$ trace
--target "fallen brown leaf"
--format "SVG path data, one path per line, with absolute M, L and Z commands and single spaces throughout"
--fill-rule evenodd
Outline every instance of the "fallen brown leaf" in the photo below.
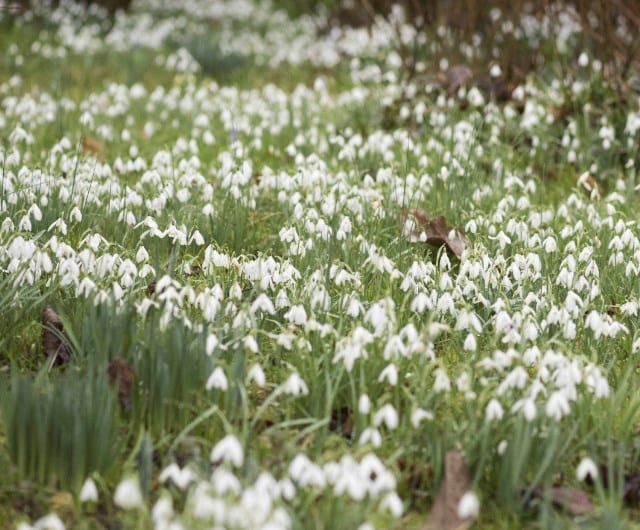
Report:
M 117 389 L 118 393 L 119 401 L 125 411 L 131 410 L 131 397 L 132 389 L 135 379 L 135 372 L 132 363 L 120 357 L 115 357 L 109 364 L 107 370 L 110 384 Z
M 590 198 L 595 199 L 602 197 L 602 190 L 598 182 L 587 172 L 583 172 L 585 173 L 575 175 L 575 179 L 578 184 L 589 194 Z
M 472 524 L 473 518 L 461 519 L 458 514 L 458 505 L 464 494 L 470 490 L 471 482 L 468 467 L 460 450 L 454 449 L 447 452 L 445 459 L 445 469 L 444 478 L 435 501 L 424 525 L 423 530 L 465 530 Z
M 567 487 L 553 487 L 545 491 L 539 488 L 535 489 L 532 493 L 532 497 L 536 497 L 541 498 L 546 497 L 557 507 L 572 515 L 583 515 L 592 511 L 593 507 L 587 494 L 583 491 L 575 488 Z
M 82 148 L 83 154 L 87 155 L 91 155 L 95 156 L 98 160 L 103 161 L 104 159 L 104 147 L 103 143 L 96 139 L 88 136 L 82 137 Z
M 441 215 L 430 219 L 424 210 L 417 209 L 403 209 L 403 225 L 405 235 L 410 242 L 423 242 L 434 246 L 439 247 L 444 245 L 460 259 L 463 252 L 469 245 L 468 237 L 459 229 L 453 229 L 447 225 L 445 218 Z M 407 223 L 414 224 L 407 229 Z
M 66 336 L 64 332 L 64 327 L 60 318 L 56 312 L 49 306 L 45 306 L 43 310 L 41 320 L 43 328 L 42 333 L 42 341 L 44 350 L 46 355 L 53 358 L 53 364 L 57 366 L 65 363 L 69 361 L 71 357 L 71 353 Z
M 446 73 L 443 80 L 444 87 L 450 95 L 456 93 L 460 87 L 470 84 L 474 77 L 472 70 L 468 67 L 464 65 L 454 65 Z

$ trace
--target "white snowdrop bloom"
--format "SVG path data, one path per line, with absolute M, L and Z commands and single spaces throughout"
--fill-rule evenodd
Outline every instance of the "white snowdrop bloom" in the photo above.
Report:
M 576 476 L 577 480 L 583 482 L 589 477 L 594 481 L 598 476 L 598 470 L 596 465 L 591 458 L 585 457 L 580 462 L 577 468 L 576 472 Z
M 259 363 L 254 363 L 248 371 L 247 376 L 249 380 L 254 382 L 258 387 L 263 387 L 266 383 L 266 379 L 264 371 Z
M 65 526 L 63 522 L 57 514 L 51 513 L 37 520 L 32 527 L 26 526 L 29 528 L 33 528 L 33 530 L 65 530 Z
M 586 52 L 582 52 L 579 56 L 578 58 L 578 62 L 579 66 L 584 67 L 588 66 L 589 64 L 589 57 L 587 53 Z
M 207 336 L 206 342 L 205 351 L 208 356 L 212 355 L 219 344 L 219 340 L 216 335 L 211 334 Z
M 172 481 L 179 489 L 184 490 L 189 484 L 197 479 L 197 476 L 194 471 L 187 467 L 181 468 L 175 463 L 173 463 L 168 466 L 160 473 L 159 480 L 162 483 L 169 481 Z
M 242 487 L 238 478 L 230 471 L 222 467 L 218 467 L 213 473 L 210 481 L 218 495 L 225 495 L 230 492 L 240 496 L 242 491 Z
M 402 501 L 396 492 L 390 492 L 385 495 L 380 503 L 380 509 L 384 510 L 388 510 L 394 517 L 398 517 L 402 516 L 404 510 Z
M 537 407 L 533 399 L 526 399 L 523 404 L 522 408 L 523 414 L 526 420 L 530 422 L 534 420 L 537 416 Z
M 367 394 L 362 394 L 359 398 L 358 405 L 358 409 L 359 413 L 365 415 L 369 414 L 369 413 L 371 409 L 371 403 L 370 399 Z
M 250 308 L 250 313 L 253 317 L 258 311 L 272 315 L 275 314 L 275 308 L 271 300 L 265 293 L 261 293 L 253 302 Z
M 98 491 L 95 482 L 91 478 L 87 478 L 83 484 L 80 493 L 79 498 L 80 502 L 98 502 Z
M 302 305 L 294 305 L 284 314 L 284 318 L 289 322 L 295 325 L 302 325 L 306 324 L 307 320 L 307 313 Z
M 434 420 L 434 416 L 432 412 L 425 410 L 421 408 L 417 408 L 412 412 L 411 417 L 411 423 L 414 428 L 418 428 L 423 420 L 430 421 Z
M 490 421 L 499 420 L 504 416 L 504 411 L 502 405 L 496 399 L 492 399 L 488 404 L 485 410 L 485 417 L 486 421 Z
M 156 528 L 162 528 L 166 526 L 174 515 L 173 503 L 171 497 L 164 495 L 157 500 L 152 509 L 151 516 Z
M 374 418 L 374 423 L 376 427 L 380 426 L 383 422 L 390 430 L 395 430 L 398 426 L 398 421 L 399 423 L 398 415 L 393 405 L 389 404 L 385 404 L 375 413 Z
M 396 366 L 392 363 L 391 363 L 385 367 L 380 374 L 378 380 L 379 382 L 383 382 L 386 379 L 388 383 L 392 386 L 396 386 L 398 379 L 398 372 Z
M 213 519 L 221 524 L 227 519 L 229 510 L 227 504 L 224 500 L 215 498 L 210 495 L 210 486 L 207 482 L 202 482 L 197 485 L 192 498 L 192 512 L 193 516 L 199 519 Z
M 375 448 L 379 448 L 382 444 L 382 438 L 380 433 L 378 429 L 371 427 L 367 427 L 361 434 L 358 441 L 359 445 L 365 445 L 369 442 Z
M 449 378 L 444 370 L 438 367 L 434 372 L 435 379 L 434 384 L 434 392 L 449 392 L 451 389 L 451 383 Z
M 253 335 L 245 335 L 247 336 L 243 337 L 242 341 L 244 348 L 253 353 L 258 353 L 259 351 L 258 343 Z
M 114 494 L 114 501 L 116 505 L 126 510 L 137 508 L 143 506 L 144 502 L 142 495 L 138 478 L 133 476 L 124 479 L 119 483 Z
M 477 348 L 477 342 L 475 337 L 472 333 L 468 333 L 463 344 L 463 349 L 466 351 L 474 352 Z
M 499 77 L 502 75 L 502 71 L 499 65 L 497 64 L 495 64 L 491 67 L 490 72 L 491 77 Z
M 214 447 L 211 452 L 210 457 L 211 462 L 215 464 L 221 462 L 221 461 L 230 463 L 233 467 L 238 467 L 242 466 L 244 458 L 244 452 L 242 446 L 237 438 L 233 435 L 229 434 L 219 441 Z
M 291 463 L 289 467 L 289 475 L 293 481 L 297 482 L 302 487 L 312 486 L 323 490 L 326 486 L 327 480 L 324 472 L 322 468 L 309 460 L 307 456 L 303 454 L 298 454 Z
M 476 518 L 479 513 L 480 503 L 477 497 L 474 492 L 468 490 L 462 497 L 458 503 L 457 510 L 458 518 L 463 519 Z
M 498 445 L 496 449 L 498 455 L 504 455 L 508 446 L 508 442 L 505 440 L 501 440 Z
M 293 396 L 307 395 L 309 392 L 308 388 L 304 380 L 300 376 L 297 372 L 293 372 L 283 384 L 283 388 L 284 392 Z
M 557 391 L 552 393 L 547 402 L 545 408 L 546 415 L 558 421 L 570 413 L 570 408 L 568 400 L 564 392 L 560 391 Z

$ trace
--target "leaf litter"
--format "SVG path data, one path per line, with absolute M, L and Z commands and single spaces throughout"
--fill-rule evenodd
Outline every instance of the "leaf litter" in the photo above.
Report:
M 445 455 L 445 473 L 438 494 L 425 523 L 422 530 L 464 530 L 470 527 L 473 521 L 473 517 L 461 517 L 459 511 L 460 500 L 471 490 L 471 482 L 469 470 L 462 453 L 459 449 L 452 449 Z
M 469 240 L 462 230 L 450 227 L 443 215 L 430 218 L 426 212 L 420 209 L 404 209 L 402 213 L 403 223 L 403 233 L 409 242 L 416 243 L 422 242 L 438 248 L 444 245 L 445 247 L 459 258 L 469 246 Z

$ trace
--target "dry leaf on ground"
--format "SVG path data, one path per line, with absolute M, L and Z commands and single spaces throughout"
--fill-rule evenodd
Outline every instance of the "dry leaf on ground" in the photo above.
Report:
M 469 242 L 466 236 L 461 230 L 452 228 L 447 225 L 446 219 L 441 215 L 430 219 L 424 210 L 417 209 L 403 209 L 403 232 L 409 241 L 414 242 L 423 242 L 438 247 L 444 245 L 459 258 L 460 258 L 464 250 L 469 246 Z
M 56 312 L 49 306 L 45 306 L 43 310 L 41 320 L 43 328 L 42 333 L 42 341 L 44 350 L 47 356 L 52 357 L 54 365 L 60 365 L 69 361 L 71 357 L 71 353 L 66 336 L 64 332 L 64 327 L 60 318 Z
M 602 197 L 602 189 L 596 180 L 587 172 L 583 172 L 585 173 L 575 175 L 575 179 L 581 186 L 589 195 L 593 199 L 597 199 Z
M 109 364 L 107 370 L 110 384 L 117 389 L 118 393 L 119 401 L 125 411 L 131 410 L 131 397 L 132 389 L 135 379 L 135 373 L 133 365 L 128 361 L 120 357 L 115 357 Z
M 103 143 L 96 139 L 88 136 L 82 137 L 82 150 L 83 154 L 88 155 L 92 155 L 96 157 L 99 161 L 104 161 L 104 147 Z
M 454 94 L 462 86 L 468 85 L 472 82 L 474 75 L 471 69 L 464 65 L 454 65 L 445 74 L 441 74 L 440 79 L 441 83 L 449 94 Z
M 435 501 L 424 525 L 423 530 L 463 530 L 469 527 L 474 519 L 471 518 L 460 518 L 458 511 L 460 500 L 470 490 L 471 482 L 469 471 L 461 451 L 456 448 L 447 452 L 445 459 L 445 469 L 444 478 Z
M 533 490 L 532 497 L 542 498 L 546 497 L 557 507 L 563 510 L 570 515 L 582 515 L 591 512 L 593 508 L 588 496 L 585 492 L 577 488 L 565 487 L 553 487 L 545 491 L 539 488 Z

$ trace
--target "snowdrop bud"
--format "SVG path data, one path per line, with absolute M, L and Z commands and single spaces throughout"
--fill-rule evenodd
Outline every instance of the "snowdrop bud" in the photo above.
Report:
M 205 350 L 207 355 L 210 356 L 212 355 L 219 343 L 218 337 L 214 335 L 210 335 L 207 337 Z
M 143 505 L 143 499 L 138 478 L 133 476 L 122 480 L 117 487 L 114 496 L 114 501 L 116 505 L 126 510 L 136 508 Z
M 579 66 L 584 67 L 588 66 L 589 62 L 589 58 L 587 53 L 586 52 L 582 52 L 578 58 L 578 62 Z
M 81 489 L 79 497 L 80 502 L 98 502 L 98 491 L 95 482 L 91 478 L 87 478 L 84 483 Z
M 358 406 L 359 413 L 364 415 L 369 414 L 369 413 L 371 409 L 371 403 L 369 398 L 367 394 L 362 394 L 359 399 Z
M 576 476 L 579 481 L 585 481 L 589 477 L 593 480 L 598 477 L 598 470 L 594 462 L 590 458 L 586 457 L 581 460 L 578 466 L 576 472 Z
M 260 364 L 256 363 L 251 366 L 248 372 L 248 376 L 249 380 L 253 380 L 258 387 L 263 387 L 266 383 L 266 378 L 263 370 Z
M 477 347 L 477 342 L 475 336 L 471 333 L 469 333 L 466 338 L 463 345 L 463 349 L 466 351 L 470 351 L 471 352 L 476 351 Z
M 474 492 L 468 491 L 463 495 L 458 504 L 457 510 L 459 518 L 464 519 L 474 518 L 478 516 L 480 504 L 478 499 Z

